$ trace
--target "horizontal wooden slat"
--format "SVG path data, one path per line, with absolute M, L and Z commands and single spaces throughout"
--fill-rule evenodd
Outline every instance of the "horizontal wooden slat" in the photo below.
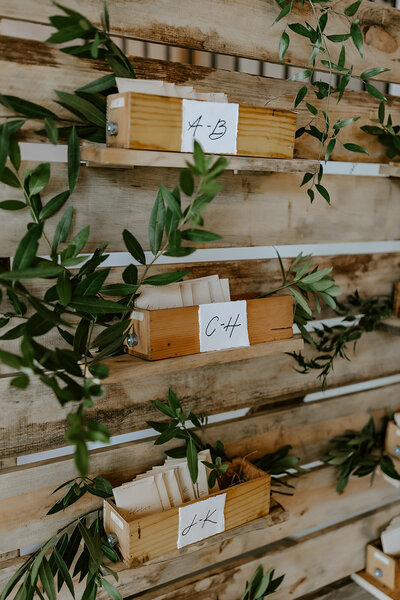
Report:
M 120 434 L 144 428 L 148 420 L 154 417 L 151 400 L 165 401 L 169 386 L 175 391 L 185 407 L 191 407 L 195 412 L 204 411 L 206 415 L 244 407 L 252 407 L 297 397 L 322 389 L 315 372 L 306 375 L 296 372 L 294 358 L 284 355 L 273 355 L 267 358 L 260 358 L 190 370 L 123 381 L 108 385 L 105 396 L 97 401 L 90 415 L 108 426 L 112 434 Z M 41 383 L 33 382 L 27 391 L 8 389 L 9 380 L 2 378 L 0 382 L 2 400 L 1 441 L 1 456 L 14 456 L 65 445 L 64 434 L 66 424 L 65 415 L 71 409 L 58 407 L 55 398 Z M 359 343 L 351 363 L 338 359 L 327 383 L 334 387 L 399 373 L 398 354 L 400 350 L 400 339 L 384 333 L 368 333 Z
M 109 68 L 103 61 L 83 60 L 67 55 L 44 43 L 3 36 L 0 36 L 0 88 L 2 92 L 24 97 L 48 107 L 65 116 L 67 112 L 56 105 L 54 89 L 72 91 L 108 72 Z M 229 101 L 252 105 L 292 109 L 295 96 L 304 82 L 294 82 L 196 66 L 183 65 L 171 62 L 131 57 L 138 77 L 148 79 L 162 79 L 176 83 L 191 85 L 201 92 L 220 91 L 227 94 Z M 364 92 L 349 91 L 345 93 L 339 105 L 331 104 L 329 112 L 332 123 L 339 119 L 360 116 L 360 120 L 340 131 L 340 140 L 356 142 L 367 148 L 369 155 L 355 154 L 345 149 L 341 144 L 337 144 L 330 159 L 335 160 L 371 162 L 388 162 L 384 148 L 375 137 L 363 133 L 359 128 L 376 115 L 379 102 Z M 308 135 L 296 139 L 295 158 L 319 158 L 319 142 Z M 400 119 L 400 99 L 388 96 L 388 110 L 392 113 L 393 123 Z M 307 125 L 311 115 L 302 103 L 298 108 L 298 126 Z M 38 130 L 38 122 L 29 123 L 26 135 L 28 140 L 37 139 L 31 133 Z M 318 100 L 311 91 L 312 104 L 321 109 L 326 109 L 325 100 Z M 7 110 L 2 107 L 0 115 L 5 114 Z M 384 66 L 381 62 L 377 61 L 377 65 Z
M 365 546 L 391 518 L 398 515 L 400 503 L 395 501 L 390 506 L 372 511 L 364 516 L 353 518 L 340 526 L 334 525 L 327 529 L 313 533 L 298 540 L 285 543 L 277 547 L 260 552 L 256 552 L 222 567 L 214 569 L 209 574 L 201 573 L 189 579 L 185 586 L 183 582 L 175 582 L 167 588 L 151 591 L 140 596 L 144 600 L 188 600 L 194 597 L 198 600 L 237 600 L 255 569 L 261 564 L 265 571 L 275 567 L 277 575 L 285 573 L 284 581 L 274 595 L 274 599 L 281 600 L 300 597 L 334 581 L 349 575 L 364 566 L 365 558 Z
M 395 240 L 400 238 L 400 205 L 397 197 L 400 187 L 400 181 L 383 178 L 328 175 L 324 183 L 331 193 L 332 207 L 320 198 L 311 205 L 303 187 L 299 188 L 302 178 L 301 174 L 239 174 L 227 173 L 220 179 L 225 188 L 208 206 L 204 214 L 205 227 L 221 235 L 222 239 L 206 246 L 263 246 L 270 245 Z M 85 251 L 94 250 L 101 242 L 108 241 L 108 251 L 126 251 L 122 238 L 122 230 L 128 227 L 148 250 L 147 231 L 148 222 L 159 184 L 163 183 L 172 189 L 178 181 L 178 172 L 174 169 L 161 169 L 141 167 L 133 170 L 82 168 L 76 190 L 71 198 L 72 205 L 76 208 L 71 236 L 90 223 L 91 233 Z M 13 256 L 30 217 L 27 211 L 12 211 L 0 222 L 0 256 Z M 67 187 L 66 166 L 53 163 L 51 181 L 46 190 L 45 201 Z M 20 197 L 20 192 L 0 183 L 0 200 Z M 57 215 L 46 223 L 46 231 L 51 239 L 59 219 Z M 41 251 L 48 254 L 48 248 L 42 244 Z M 24 167 L 32 167 L 32 163 L 25 163 Z
M 344 598 L 347 600 L 371 600 L 371 595 L 364 590 L 359 586 L 348 578 L 344 579 L 324 587 L 316 592 L 302 596 L 301 600 L 341 600 Z
M 110 8 L 112 30 L 115 34 L 150 41 L 279 63 L 278 52 L 279 39 L 285 24 L 285 19 L 275 26 L 273 24 L 280 10 L 278 5 L 272 0 L 237 0 L 231 3 L 227 13 L 225 2 L 205 0 L 201 3 L 191 0 L 183 3 L 171 0 L 166 3 L 162 0 L 145 3 L 138 0 L 129 2 L 129 6 L 122 0 L 115 0 Z M 399 16 L 396 10 L 364 0 L 357 14 L 364 32 L 365 48 L 363 61 L 351 43 L 347 44 L 348 63 L 354 66 L 354 73 L 359 74 L 370 64 L 391 68 L 390 74 L 384 74 L 384 78 L 393 82 L 400 82 L 399 55 Z M 16 3 L 11 0 L 3 0 L 0 10 L 0 16 L 47 24 L 49 16 L 57 12 L 48 0 L 20 0 Z M 308 39 L 293 35 L 294 40 L 283 62 L 301 66 L 306 65 L 310 54 Z M 85 4 L 84 11 L 79 0 L 69 2 L 69 7 L 82 12 L 89 18 L 98 23 L 102 5 L 101 0 Z M 348 30 L 347 22 L 334 12 L 329 19 L 328 33 L 341 33 Z M 295 6 L 293 19 L 314 22 L 311 6 Z M 330 44 L 331 59 L 337 62 L 340 49 L 338 44 Z M 341 13 L 352 0 L 343 0 L 334 7 Z
M 339 397 L 315 403 L 296 403 L 267 412 L 208 426 L 205 439 L 214 444 L 219 439 L 224 442 L 228 455 L 242 455 L 254 459 L 268 452 L 274 451 L 286 444 L 291 444 L 295 455 L 299 456 L 303 464 L 320 459 L 329 447 L 329 439 L 349 427 L 359 429 L 364 425 L 372 414 L 377 418 L 382 417 L 388 405 L 395 410 L 399 407 L 399 384 L 383 388 Z M 51 492 L 62 482 L 75 476 L 75 467 L 71 457 L 3 471 L 0 475 L 0 553 L 44 540 L 51 528 L 55 530 L 97 502 L 90 497 L 86 497 L 65 512 L 43 520 L 46 513 L 59 496 L 51 496 Z M 125 481 L 163 459 L 164 447 L 153 446 L 153 439 L 147 439 L 92 452 L 91 466 L 93 473 L 101 473 L 115 483 Z M 291 514 L 300 498 L 300 494 L 309 494 L 310 481 L 302 478 L 295 481 L 296 493 L 294 499 L 277 496 Z M 331 486 L 334 476 L 334 469 L 327 469 L 329 475 L 310 474 L 312 486 Z M 329 509 L 332 520 L 337 511 L 343 516 L 339 499 L 332 491 Z M 313 526 L 315 515 L 312 511 L 307 513 L 302 523 L 303 530 Z M 374 500 L 387 493 L 391 499 L 395 489 L 390 486 L 383 492 L 378 492 Z M 307 502 L 318 503 L 318 494 L 312 500 L 308 498 Z M 153 410 L 152 418 L 159 419 Z M 372 495 L 364 500 L 372 502 Z M 168 446 L 175 447 L 176 441 Z M 340 498 L 347 498 L 347 493 Z

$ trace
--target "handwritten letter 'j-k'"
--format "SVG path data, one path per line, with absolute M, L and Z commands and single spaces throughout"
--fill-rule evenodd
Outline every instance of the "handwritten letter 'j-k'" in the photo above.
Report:
M 192 152 L 194 139 L 201 144 L 204 152 L 218 154 L 237 154 L 237 140 L 239 109 L 239 105 L 234 103 L 220 102 L 197 101 L 184 99 L 182 102 L 182 137 L 181 152 Z
M 226 493 L 210 497 L 205 500 L 199 501 L 179 508 L 179 523 L 177 547 L 180 548 L 222 532 L 225 530 L 225 520 L 224 513 Z
M 200 352 L 219 350 L 246 346 L 250 346 L 249 342 L 247 322 L 247 305 L 245 300 L 240 301 L 204 304 L 199 305 L 199 330 Z

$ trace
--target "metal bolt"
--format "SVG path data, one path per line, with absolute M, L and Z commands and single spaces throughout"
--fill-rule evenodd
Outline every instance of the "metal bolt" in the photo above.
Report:
M 107 134 L 110 136 L 114 136 L 118 135 L 119 129 L 118 123 L 116 122 L 108 122 L 107 125 Z
M 132 347 L 138 344 L 139 343 L 139 339 L 137 335 L 135 334 L 129 333 L 126 338 L 127 344 L 130 347 Z
M 396 456 L 400 456 L 400 446 L 396 445 L 395 447 L 394 445 L 394 453 Z
M 107 541 L 110 546 L 113 547 L 118 543 L 118 538 L 116 534 L 115 533 L 111 533 L 107 535 Z
M 380 568 L 376 568 L 374 571 L 374 576 L 377 578 L 381 578 L 383 575 L 383 573 L 381 569 Z

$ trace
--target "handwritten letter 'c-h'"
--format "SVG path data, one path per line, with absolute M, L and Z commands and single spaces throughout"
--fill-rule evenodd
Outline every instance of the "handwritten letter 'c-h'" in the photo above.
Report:
M 212 496 L 204 500 L 193 503 L 179 508 L 179 523 L 177 547 L 180 548 L 222 532 L 225 530 L 225 522 L 224 513 L 226 493 Z
M 250 345 L 248 336 L 247 317 L 247 304 L 245 300 L 217 303 L 203 304 L 199 305 L 199 330 L 200 352 L 219 350 L 246 346 Z

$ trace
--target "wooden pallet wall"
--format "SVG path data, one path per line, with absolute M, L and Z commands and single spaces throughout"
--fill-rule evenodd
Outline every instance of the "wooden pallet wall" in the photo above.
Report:
M 386 407 L 399 408 L 399 382 L 374 388 L 371 380 L 399 374 L 400 339 L 377 331 L 360 340 L 352 362 L 338 360 L 329 381 L 332 397 L 304 403 L 304 395 L 321 390 L 314 373 L 305 376 L 294 371 L 291 357 L 279 354 L 197 367 L 187 360 L 151 364 L 124 357 L 114 362 L 105 395 L 91 412 L 116 435 L 143 430 L 156 415 L 151 400 L 164 400 L 170 386 L 186 406 L 210 415 L 249 407 L 248 414 L 208 426 L 208 441 L 223 440 L 228 452 L 260 455 L 290 443 L 303 464 L 319 460 L 328 447 L 328 440 L 348 427 L 361 428 L 371 415 L 380 418 Z M 340 497 L 335 490 L 335 470 L 322 465 L 294 480 L 296 491 L 294 497 L 276 497 L 286 510 L 266 521 L 252 523 L 133 570 L 119 566 L 119 588 L 122 596 L 158 600 L 197 598 L 201 600 L 238 600 L 246 582 L 258 564 L 287 575 L 275 599 L 300 598 L 342 579 L 363 566 L 365 545 L 400 509 L 398 490 L 378 477 L 371 488 L 368 480 L 354 480 Z M 227 173 L 223 177 L 224 189 L 205 213 L 206 225 L 224 237 L 214 244 L 214 252 L 243 252 L 231 260 L 210 258 L 210 252 L 185 265 L 194 277 L 216 272 L 230 279 L 234 295 L 251 297 L 277 286 L 280 270 L 276 258 L 261 259 L 264 246 L 317 245 L 315 261 L 322 266 L 332 265 L 344 296 L 358 289 L 362 295 L 388 294 L 400 276 L 400 252 L 371 251 L 368 242 L 390 242 L 400 239 L 400 182 L 396 178 L 327 175 L 324 183 L 331 193 L 332 207 L 317 199 L 312 206 L 300 187 L 301 173 Z M 57 497 L 49 495 L 55 487 L 76 474 L 71 456 L 49 458 L 26 465 L 17 464 L 17 456 L 58 449 L 65 445 L 66 409 L 60 409 L 47 389 L 35 382 L 25 392 L 8 388 L 11 375 L 3 366 L 0 375 L 0 589 L 22 561 L 18 550 L 39 543 L 77 515 L 96 505 L 94 497 L 85 498 L 60 515 L 44 516 Z M 125 39 L 138 39 L 276 63 L 281 25 L 270 27 L 278 12 L 274 0 L 235 0 L 228 4 L 220 0 L 197 1 L 109 1 L 113 33 Z M 89 250 L 108 239 L 110 252 L 125 252 L 121 232 L 126 225 L 141 241 L 159 182 L 172 186 L 179 174 L 175 168 L 102 169 L 82 167 L 72 203 L 76 209 L 72 235 L 90 222 Z M 108 72 L 105 62 L 73 58 L 44 43 L 2 35 L 0 39 L 0 92 L 18 95 L 55 109 L 53 89 L 71 91 Z M 194 85 L 200 91 L 225 91 L 231 101 L 291 108 L 301 83 L 135 56 L 133 62 L 138 76 Z M 364 62 L 348 47 L 356 73 L 375 65 L 391 68 L 380 79 L 400 83 L 399 11 L 363 0 L 359 13 L 366 46 Z M 123 443 L 92 452 L 92 474 L 102 474 L 117 484 L 163 460 L 163 452 L 150 438 Z M 370 156 L 356 156 L 366 162 L 387 162 L 382 147 L 358 129 L 376 114 L 378 102 L 364 92 L 346 92 L 331 119 L 360 115 L 361 120 L 346 130 L 346 139 L 366 146 Z M 0 18 L 43 24 L 56 9 L 50 0 L 0 0 Z M 19 213 L 9 213 L 0 222 L 0 256 L 12 256 L 25 225 Z M 309 49 L 298 37 L 284 60 L 288 65 L 304 66 Z M 83 3 L 71 0 L 65 3 L 96 21 L 103 6 L 100 0 Z M 316 158 L 317 147 L 303 136 L 296 144 L 296 159 Z M 51 195 L 66 178 L 66 164 L 52 163 Z M 36 135 L 37 123 L 31 122 L 24 130 L 24 141 L 39 143 L 45 141 Z M 400 122 L 400 98 L 390 97 L 389 103 L 394 122 Z M 368 389 L 342 395 L 338 387 L 362 382 Z M 351 162 L 355 155 L 338 146 L 332 158 Z M 9 190 L 0 183 L 0 201 L 9 198 Z M 299 125 L 309 120 L 305 110 L 299 107 Z M 157 266 L 158 272 L 176 269 L 176 265 Z M 117 279 L 122 269 L 114 268 L 110 279 Z M 43 284 L 35 281 L 34 290 L 43 293 Z M 332 317 L 332 312 L 325 310 L 320 317 Z M 8 116 L 5 108 L 0 107 L 0 117 Z M 332 600 L 334 591 L 320 596 Z

